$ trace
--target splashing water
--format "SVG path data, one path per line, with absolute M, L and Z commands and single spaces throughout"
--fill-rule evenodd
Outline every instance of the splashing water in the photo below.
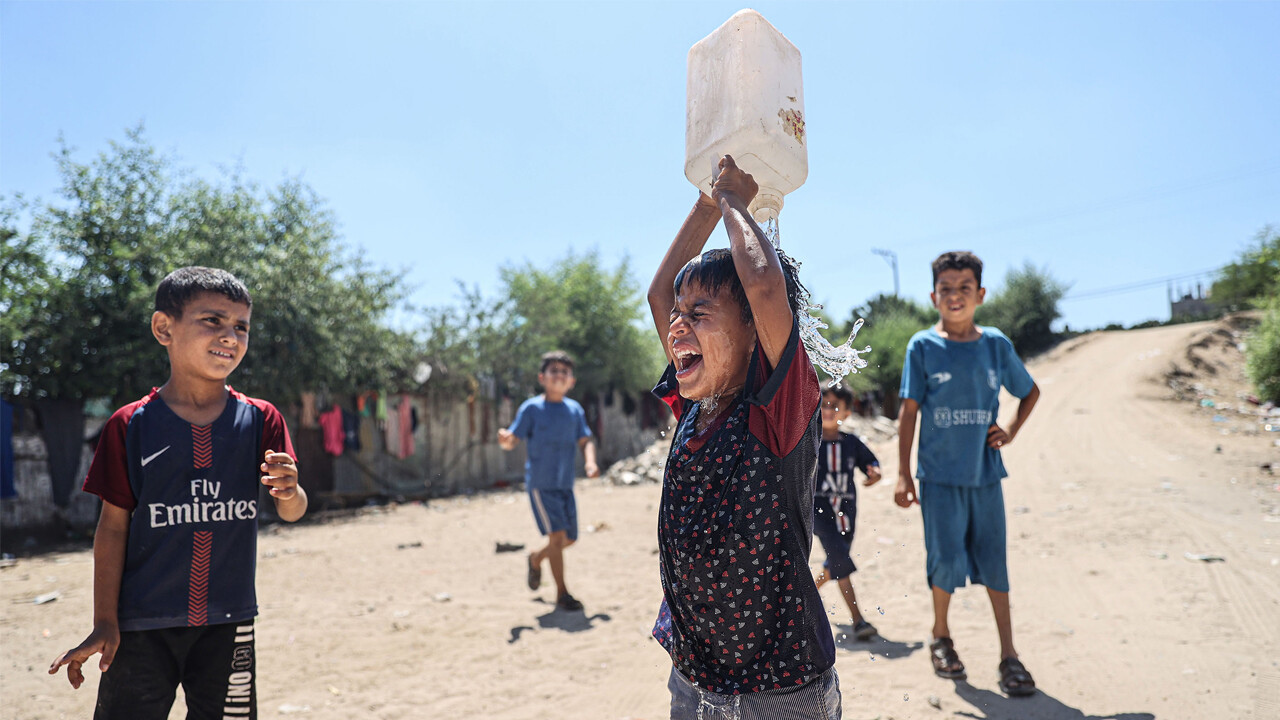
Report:
M 799 284 L 798 289 L 799 310 L 798 315 L 800 337 L 812 361 L 830 377 L 829 387 L 834 387 L 847 375 L 867 367 L 868 362 L 860 356 L 871 352 L 869 345 L 860 350 L 853 348 L 853 343 L 864 322 L 861 318 L 856 321 L 848 338 L 840 345 L 834 346 L 819 332 L 830 327 L 817 314 L 824 306 L 814 303 L 807 289 Z M 780 233 L 776 216 L 767 221 L 763 229 L 767 238 L 780 256 L 794 265 L 798 270 L 801 263 L 785 254 L 780 248 Z

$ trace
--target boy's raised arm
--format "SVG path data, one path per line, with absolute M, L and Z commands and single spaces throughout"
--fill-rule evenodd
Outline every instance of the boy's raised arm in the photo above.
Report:
M 719 205 L 706 194 L 699 192 L 698 200 L 685 220 L 658 268 L 648 292 L 648 301 L 655 326 L 669 362 L 673 362 L 667 340 L 671 321 L 670 314 L 675 304 L 674 287 L 675 278 L 684 265 L 700 253 L 721 217 Z
M 719 162 L 719 173 L 713 189 L 713 196 L 719 205 L 730 241 L 730 247 L 736 270 L 751 308 L 757 336 L 771 367 L 776 367 L 787 345 L 795 320 L 788 300 L 785 276 L 774 248 L 747 210 L 758 189 L 754 179 L 737 167 L 731 156 L 726 155 Z
M 61 654 L 49 668 L 49 674 L 54 674 L 66 664 L 68 681 L 77 690 L 85 680 L 80 667 L 94 654 L 101 653 L 99 669 L 105 673 L 113 661 L 120 643 L 120 634 L 118 620 L 118 604 L 125 560 L 131 512 L 104 500 L 94 540 L 94 606 L 93 629 L 88 637 L 76 647 Z

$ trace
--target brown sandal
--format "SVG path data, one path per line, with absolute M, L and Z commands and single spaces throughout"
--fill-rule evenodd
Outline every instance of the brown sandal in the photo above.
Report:
M 998 668 L 1000 675 L 999 688 L 1009 696 L 1030 696 L 1036 692 L 1035 681 L 1020 661 L 1016 658 L 1009 657 L 1002 660 L 999 664 Z
M 945 679 L 963 679 L 967 677 L 964 666 L 954 649 L 952 640 L 948 637 L 934 639 L 930 644 L 931 661 L 936 675 Z

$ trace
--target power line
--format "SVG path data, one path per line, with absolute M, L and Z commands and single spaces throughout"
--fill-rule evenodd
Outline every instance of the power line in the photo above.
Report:
M 1214 268 L 1192 272 L 1186 272 L 1173 275 L 1104 288 L 1097 289 L 1075 294 L 1071 294 L 1063 297 L 1062 301 L 1085 299 L 1125 293 L 1156 286 L 1176 281 L 1189 279 L 1217 273 L 1222 271 L 1227 266 L 1220 266 Z

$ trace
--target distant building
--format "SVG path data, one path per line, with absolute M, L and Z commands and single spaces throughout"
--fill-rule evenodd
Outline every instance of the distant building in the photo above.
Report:
M 1190 287 L 1182 295 L 1180 299 L 1175 300 L 1173 286 L 1169 287 L 1170 315 L 1172 320 L 1204 318 L 1215 315 L 1219 310 L 1205 292 L 1202 283 L 1197 283 L 1192 294 Z

